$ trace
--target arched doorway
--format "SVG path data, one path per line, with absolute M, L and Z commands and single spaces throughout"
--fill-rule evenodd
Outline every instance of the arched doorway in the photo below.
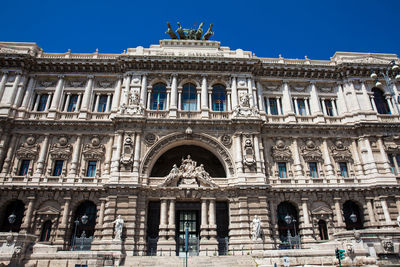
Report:
M 76 209 L 74 215 L 72 223 L 72 229 L 71 244 L 74 248 L 78 248 L 80 246 L 77 246 L 80 241 L 85 242 L 85 248 L 88 242 L 90 244 L 93 237 L 95 231 L 96 215 L 97 210 L 96 206 L 93 202 L 89 201 L 83 201 Z
M 19 232 L 20 230 L 24 214 L 25 206 L 24 208 L 24 203 L 20 200 L 15 200 L 11 202 L 3 209 L 2 215 L 3 217 L 1 220 L 2 223 L 0 228 L 0 232 Z
M 284 201 L 279 204 L 277 209 L 278 219 L 278 225 L 279 237 L 281 241 L 287 241 L 288 233 L 289 231 L 291 235 L 292 236 L 299 235 L 299 225 L 298 212 L 295 206 L 289 202 L 288 201 Z M 286 219 L 286 215 L 291 217 L 291 222 L 287 223 Z
M 150 176 L 153 177 L 164 177 L 168 175 L 172 168 L 175 163 L 178 167 L 181 165 L 182 159 L 187 157 L 187 154 L 191 156 L 192 160 L 196 161 L 198 166 L 203 163 L 205 170 L 209 173 L 211 177 L 226 177 L 226 173 L 224 168 L 222 164 L 218 158 L 212 153 L 206 149 L 202 147 L 194 145 L 183 145 L 172 148 L 159 157 L 152 169 Z
M 347 231 L 348 230 L 359 229 L 363 229 L 363 216 L 362 212 L 359 207 L 360 206 L 353 201 L 349 200 L 343 204 L 343 212 Z

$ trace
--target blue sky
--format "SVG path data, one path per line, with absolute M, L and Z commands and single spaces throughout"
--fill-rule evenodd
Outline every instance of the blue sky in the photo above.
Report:
M 98 48 L 100 53 L 121 53 L 125 48 L 140 46 L 148 47 L 152 44 L 158 44 L 160 39 L 169 38 L 165 33 L 167 27 L 166 22 L 170 21 L 173 28 L 176 29 L 176 22 L 180 21 L 183 27 L 187 28 L 203 21 L 207 30 L 209 23 L 214 23 L 215 36 L 211 39 L 220 41 L 221 45 L 236 49 L 250 50 L 260 57 L 276 57 L 280 54 L 286 58 L 295 58 L 328 59 L 337 51 L 394 53 L 400 55 L 400 0 L 328 1 L 300 1 L 250 1 L 216 1 L 158 1 L 152 0 L 132 1 L 84 1 L 56 1 L 17 1 L 3 0 L 1 5 L 0 28 L 0 41 L 35 42 L 47 52 L 66 52 L 69 48 L 73 52 L 93 52 Z

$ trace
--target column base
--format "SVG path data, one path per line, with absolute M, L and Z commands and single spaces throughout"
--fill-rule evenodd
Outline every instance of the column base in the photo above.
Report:
M 175 109 L 170 109 L 169 113 L 169 117 L 172 118 L 176 118 L 177 116 L 177 110 Z
M 171 239 L 165 240 L 159 240 L 157 243 L 157 255 L 160 256 L 175 256 L 176 254 L 176 244 L 175 239 L 169 238 Z
M 202 239 L 200 240 L 200 244 L 199 255 L 202 256 L 218 256 L 218 243 L 216 239 Z

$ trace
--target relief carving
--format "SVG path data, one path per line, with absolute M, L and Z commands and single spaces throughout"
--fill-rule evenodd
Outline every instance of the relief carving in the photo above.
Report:
M 103 157 L 105 153 L 105 147 L 104 145 L 100 143 L 100 140 L 98 136 L 94 136 L 91 140 L 91 143 L 87 144 L 85 144 L 83 148 L 83 152 L 82 152 L 85 158 L 88 159 L 101 160 Z
M 256 162 L 255 157 L 253 145 L 251 139 L 247 138 L 245 141 L 244 148 L 244 164 L 249 167 L 253 167 L 254 166 Z
M 25 142 L 20 145 L 16 152 L 16 157 L 19 159 L 28 159 L 32 160 L 36 159 L 40 149 L 40 147 L 37 143 L 36 145 L 36 138 L 32 135 L 31 135 L 27 137 Z
M 292 157 L 292 154 L 288 146 L 286 145 L 285 144 L 283 140 L 279 139 L 278 141 L 277 139 L 276 145 L 272 147 L 272 156 L 275 162 L 282 161 L 288 162 L 291 161 Z
M 52 159 L 57 159 L 68 160 L 70 157 L 72 152 L 72 148 L 71 144 L 68 144 L 68 141 L 67 137 L 63 136 L 61 136 L 58 140 L 58 142 L 52 145 L 51 144 L 50 150 L 49 152 Z
M 128 95 L 128 105 L 123 104 L 120 109 L 121 113 L 121 114 L 136 115 L 143 115 L 144 113 L 144 109 L 142 105 L 140 103 L 139 91 L 132 88 L 129 92 Z
M 334 145 L 334 146 L 331 147 L 331 152 L 332 156 L 336 162 L 343 161 L 352 162 L 352 155 L 348 147 L 344 145 L 344 144 L 341 140 L 337 140 Z
M 172 169 L 166 177 L 164 182 L 159 186 L 170 186 L 187 188 L 208 187 L 218 187 L 211 178 L 208 172 L 205 171 L 203 164 L 200 164 L 200 166 L 197 166 L 197 162 L 192 160 L 189 154 L 186 159 L 182 159 L 179 169 L 175 163 Z
M 149 133 L 145 135 L 145 142 L 148 146 L 152 145 L 157 141 L 157 137 L 156 135 L 152 133 Z
M 235 107 L 233 114 L 234 117 L 257 117 L 259 114 L 258 110 L 254 107 L 250 107 L 250 98 L 251 96 L 247 93 L 241 93 L 239 99 L 239 106 Z
M 317 161 L 321 162 L 323 161 L 322 157 L 322 153 L 319 147 L 316 146 L 314 141 L 310 139 L 308 139 L 305 143 L 305 147 L 304 145 L 301 149 L 303 157 L 306 162 Z

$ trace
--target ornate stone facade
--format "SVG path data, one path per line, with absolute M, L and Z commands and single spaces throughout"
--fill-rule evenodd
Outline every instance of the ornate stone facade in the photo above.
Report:
M 192 239 L 191 253 L 202 255 L 232 254 L 257 255 L 259 264 L 280 263 L 286 249 L 292 249 L 298 264 L 334 262 L 334 248 L 346 248 L 349 256 L 344 263 L 371 264 L 393 261 L 399 256 L 400 232 L 396 220 L 400 213 L 400 181 L 399 96 L 400 84 L 396 81 L 377 89 L 370 71 L 383 72 L 390 61 L 399 62 L 398 56 L 390 54 L 336 53 L 329 61 L 257 57 L 250 51 L 232 50 L 215 41 L 183 40 L 162 40 L 158 46 L 130 48 L 122 54 L 100 54 L 45 53 L 33 43 L 0 43 L 0 232 L 0 261 L 16 260 L 31 266 L 55 265 L 66 260 L 77 264 L 106 265 L 133 262 L 138 255 L 179 255 L 182 251 L 182 227 L 190 227 Z M 115 221 L 122 219 L 122 228 L 115 232 Z M 78 258 L 76 250 L 91 250 Z

